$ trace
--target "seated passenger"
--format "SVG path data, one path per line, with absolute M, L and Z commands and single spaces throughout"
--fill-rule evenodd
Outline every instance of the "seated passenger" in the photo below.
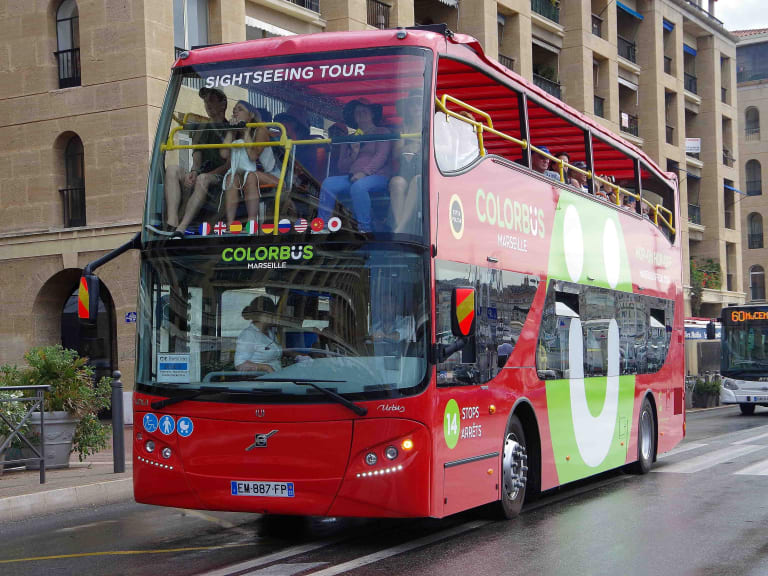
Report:
M 237 339 L 234 363 L 236 370 L 246 372 L 273 372 L 281 369 L 282 348 L 277 341 L 277 327 L 276 306 L 268 296 L 260 296 L 253 299 L 250 304 L 243 309 L 242 314 L 243 318 L 249 321 L 250 325 L 241 332 Z
M 340 157 L 345 154 L 344 150 L 349 144 L 340 144 L 338 145 L 331 145 L 330 152 L 330 159 L 328 173 L 329 176 L 336 176 L 341 174 L 342 172 L 339 166 Z M 343 122 L 336 122 L 328 128 L 328 138 L 335 139 L 349 136 L 349 129 Z
M 365 233 L 371 232 L 371 193 L 375 190 L 386 190 L 390 172 L 390 156 L 392 143 L 388 140 L 380 141 L 375 140 L 344 147 L 344 153 L 339 159 L 339 168 L 347 174 L 327 177 L 321 186 L 318 216 L 327 222 L 333 212 L 337 199 L 343 203 L 350 197 L 353 211 L 357 220 L 359 231 Z M 343 114 L 346 123 L 364 135 L 388 134 L 388 130 L 378 125 L 382 118 L 382 105 L 374 104 L 365 99 L 355 99 L 345 105 Z
M 413 138 L 402 138 L 395 143 L 393 157 L 399 160 L 398 174 L 390 180 L 389 189 L 392 215 L 394 224 L 393 233 L 412 231 L 417 216 L 416 211 L 420 196 L 422 161 L 422 145 L 421 138 Z M 410 95 L 396 102 L 396 109 L 403 122 L 401 130 L 402 134 L 420 134 L 422 122 L 422 95 Z
M 565 150 L 555 155 L 559 160 L 564 163 L 563 168 L 564 182 L 570 182 L 570 172 L 568 166 L 566 165 L 570 163 L 570 156 Z
M 221 157 L 230 159 L 230 167 L 224 176 L 222 186 L 225 196 L 226 215 L 228 223 L 232 223 L 236 217 L 237 208 L 241 195 L 244 195 L 249 221 L 258 219 L 260 188 L 265 186 L 274 187 L 279 179 L 281 167 L 276 160 L 274 148 L 266 146 L 253 146 L 255 147 L 225 148 L 221 149 Z M 224 142 L 240 143 L 265 142 L 270 141 L 270 133 L 266 127 L 258 127 L 228 132 Z M 259 123 L 263 122 L 257 109 L 247 102 L 240 99 L 233 108 L 233 124 Z
M 199 149 L 193 151 L 193 162 L 189 173 L 185 173 L 178 165 L 167 165 L 165 183 L 166 223 L 169 228 L 175 229 L 174 237 L 181 237 L 188 226 L 197 215 L 209 195 L 209 189 L 214 190 L 220 185 L 224 173 L 227 169 L 226 163 L 217 149 Z M 226 124 L 227 97 L 220 89 L 200 88 L 199 95 L 202 99 L 211 123 Z M 224 139 L 226 131 L 218 129 L 197 131 L 193 138 L 193 144 L 220 144 Z M 179 221 L 179 212 L 182 202 L 182 192 L 184 192 L 186 203 L 182 218 Z
M 636 204 L 636 199 L 629 195 L 624 195 L 622 203 L 622 208 L 633 213 L 637 213 Z
M 569 171 L 570 177 L 570 184 L 588 193 L 590 192 L 587 181 L 587 177 L 586 173 L 582 173 L 580 170 L 586 171 L 587 167 L 586 163 L 582 161 L 578 161 L 573 164 L 575 169 Z
M 532 149 L 531 160 L 533 170 L 544 175 L 549 178 L 560 181 L 560 176 L 558 172 L 550 170 L 550 158 L 533 150 Z M 551 154 L 549 150 L 546 146 L 541 146 L 537 148 L 547 154 Z

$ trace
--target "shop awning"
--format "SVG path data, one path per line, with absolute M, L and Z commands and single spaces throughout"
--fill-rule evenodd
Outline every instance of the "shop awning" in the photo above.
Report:
M 623 3 L 616 1 L 616 7 L 624 11 L 628 14 L 642 21 L 644 18 L 641 14 L 625 5 Z
M 621 85 L 625 86 L 627 88 L 636 92 L 638 91 L 638 85 L 620 76 L 618 78 L 618 83 Z
M 259 29 L 278 36 L 286 36 L 295 35 L 295 33 L 255 18 L 246 16 L 245 20 L 246 26 L 248 26 Z
M 665 19 L 663 19 L 663 26 L 664 30 L 669 31 L 671 31 L 670 32 L 674 30 L 674 24 L 670 22 Z
M 458 0 L 438 0 L 442 3 L 450 7 L 455 8 L 458 6 Z
M 694 48 L 686 44 L 684 44 L 684 52 L 693 56 L 696 56 L 697 52 Z

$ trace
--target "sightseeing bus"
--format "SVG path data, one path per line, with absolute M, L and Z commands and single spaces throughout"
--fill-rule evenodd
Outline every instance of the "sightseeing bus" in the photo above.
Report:
M 722 379 L 721 400 L 724 404 L 738 404 L 743 415 L 750 415 L 754 413 L 756 406 L 768 406 L 768 305 L 754 305 L 730 306 L 723 309 L 721 319 L 722 330 L 721 349 L 721 373 Z
M 677 445 L 685 434 L 680 214 L 675 175 L 664 172 L 642 151 L 484 55 L 477 40 L 439 26 L 292 36 L 183 51 L 173 68 L 153 149 L 142 232 L 129 247 L 141 250 L 133 443 L 134 494 L 138 502 L 174 507 L 297 515 L 388 517 L 442 517 L 489 503 L 509 518 L 538 493 L 618 467 L 647 473 L 657 455 Z M 83 317 L 98 283 L 93 273 L 99 262 L 86 269 L 81 285 Z

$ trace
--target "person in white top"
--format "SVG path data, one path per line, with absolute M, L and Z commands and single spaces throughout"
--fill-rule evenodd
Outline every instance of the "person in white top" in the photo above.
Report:
M 242 331 L 237 340 L 234 363 L 236 370 L 246 372 L 273 372 L 281 369 L 282 347 L 277 341 L 277 330 L 274 325 L 276 320 L 276 306 L 268 296 L 260 296 L 253 299 L 251 303 L 241 312 L 243 317 L 252 323 Z

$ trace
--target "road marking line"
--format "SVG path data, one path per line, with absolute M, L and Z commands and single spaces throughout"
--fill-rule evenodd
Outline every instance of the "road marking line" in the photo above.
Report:
M 738 475 L 755 475 L 764 476 L 768 475 L 768 458 L 767 460 L 760 461 L 734 473 Z
M 137 555 L 173 553 L 223 549 L 250 546 L 254 546 L 253 542 L 241 544 L 227 544 L 215 546 L 206 546 L 168 549 L 148 550 L 138 550 L 108 551 L 85 553 L 79 553 L 60 555 L 42 556 L 3 560 L 0 560 L 0 564 L 15 563 L 48 560 L 103 556 Z
M 358 568 L 417 548 L 423 547 L 436 542 L 450 538 L 465 532 L 471 531 L 492 523 L 491 521 L 474 521 L 416 540 L 361 557 L 311 574 L 310 576 L 332 576 Z
M 689 443 L 684 445 L 680 446 L 658 456 L 656 460 L 659 460 L 692 450 L 703 447 L 708 445 L 705 443 Z
M 286 563 L 274 565 L 254 571 L 242 574 L 241 576 L 292 576 L 296 574 L 320 567 L 329 563 L 325 562 L 315 562 L 313 563 Z
M 737 447 L 731 446 L 697 457 L 679 462 L 652 470 L 661 473 L 695 473 L 713 467 L 718 464 L 743 456 L 756 451 L 768 448 L 768 446 L 755 446 L 744 445 Z
M 764 438 L 768 438 L 768 432 L 763 434 L 762 434 L 744 439 L 739 441 L 733 442 L 734 445 L 748 444 L 757 440 L 759 440 Z
M 228 576 L 249 569 L 258 567 L 312 551 L 335 544 L 342 541 L 340 538 L 335 540 L 327 540 L 296 546 L 271 554 L 243 562 L 205 573 L 200 576 Z

